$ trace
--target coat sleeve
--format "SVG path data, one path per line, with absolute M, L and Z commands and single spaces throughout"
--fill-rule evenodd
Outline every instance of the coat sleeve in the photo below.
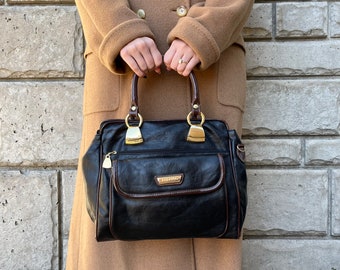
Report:
M 87 45 L 93 53 L 95 53 L 105 67 L 114 73 L 122 73 L 126 72 L 126 66 L 120 58 L 119 55 L 121 48 L 134 39 L 140 37 L 146 37 L 154 38 L 154 35 L 144 20 L 138 18 L 138 17 L 130 8 L 127 0 L 76 0 L 76 3 L 81 20 Z
M 181 18 L 176 25 L 168 35 L 168 43 L 170 44 L 174 39 L 178 38 L 186 42 L 198 55 L 201 61 L 199 68 L 203 70 L 207 68 L 218 60 L 222 52 L 235 42 L 243 47 L 243 39 L 241 35 L 242 30 L 247 20 L 252 8 L 253 0 L 206 0 L 192 6 L 189 10 L 187 16 Z

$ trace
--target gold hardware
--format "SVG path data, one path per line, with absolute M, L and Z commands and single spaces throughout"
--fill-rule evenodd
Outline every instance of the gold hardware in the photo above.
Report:
M 111 155 L 117 154 L 117 152 L 116 151 L 112 151 L 105 155 L 105 159 L 104 159 L 102 167 L 108 169 L 110 169 L 112 166 L 111 157 L 110 159 Z
M 205 140 L 205 133 L 203 127 L 198 126 L 194 125 L 192 125 L 189 130 L 187 137 L 187 141 L 192 142 L 204 142 Z
M 161 186 L 178 185 L 182 184 L 184 176 L 183 174 L 174 174 L 176 175 L 171 175 L 155 176 L 154 178 L 156 182 L 157 185 Z
M 188 9 L 184 6 L 179 6 L 178 8 L 177 6 L 176 12 L 179 17 L 183 17 L 187 15 Z
M 131 126 L 133 127 L 129 126 L 127 131 L 126 134 L 126 138 L 125 143 L 128 144 L 139 144 L 143 142 L 143 140 L 141 132 L 139 127 Z
M 146 18 L 146 14 L 144 10 L 142 9 L 138 9 L 137 12 L 137 16 L 141 19 L 145 19 Z
M 246 157 L 245 148 L 243 144 L 238 144 L 237 147 L 237 152 L 236 152 L 239 159 L 243 162 L 245 162 Z
M 241 152 L 245 152 L 245 149 L 243 144 L 238 144 L 237 146 L 237 150 L 239 150 Z
M 128 122 L 129 118 L 129 115 L 125 118 L 125 122 L 127 127 L 128 127 L 126 134 L 125 143 L 130 145 L 133 144 L 139 144 L 143 142 L 143 138 L 140 129 L 141 124 L 142 126 L 143 120 L 142 115 L 138 114 L 139 119 L 139 123 L 138 126 L 130 126 Z
M 205 121 L 205 117 L 203 113 L 201 112 L 200 111 L 201 121 L 199 124 L 192 124 L 190 119 L 192 114 L 192 112 L 190 112 L 187 117 L 187 121 L 190 126 L 190 128 L 187 137 L 187 141 L 192 142 L 205 142 L 205 134 L 204 130 L 202 126 L 203 125 Z

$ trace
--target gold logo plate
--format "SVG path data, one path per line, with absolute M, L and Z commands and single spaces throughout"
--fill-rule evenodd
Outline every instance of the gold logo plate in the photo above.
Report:
M 156 182 L 157 185 L 162 186 L 178 185 L 182 184 L 184 176 L 184 174 L 175 174 L 173 175 L 167 175 L 155 176 L 154 178 Z

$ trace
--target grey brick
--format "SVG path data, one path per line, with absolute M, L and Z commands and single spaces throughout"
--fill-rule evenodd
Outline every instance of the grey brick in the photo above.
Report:
M 259 170 L 252 169 L 248 171 L 248 191 L 249 205 L 245 223 L 245 235 L 325 235 L 327 232 L 328 208 L 328 175 L 327 170 Z
M 78 172 L 71 170 L 73 171 L 63 171 L 62 174 L 62 181 L 61 179 L 62 185 L 61 195 L 62 201 L 62 225 L 63 223 L 62 233 L 63 237 L 67 239 L 69 232 L 70 221 L 74 196 L 75 185 L 76 173 Z
M 81 77 L 83 73 L 83 56 L 82 58 L 83 44 L 81 26 L 76 10 L 74 6 L 55 7 L 3 6 L 0 9 L 0 20 L 1 24 L 0 33 L 0 78 L 62 77 Z
M 340 141 L 339 137 L 334 139 L 310 139 L 306 140 L 306 164 L 309 165 L 340 165 Z
M 247 71 L 249 76 L 266 76 L 270 77 L 275 76 L 303 76 L 326 75 L 340 75 L 340 52 L 339 54 L 340 43 L 340 39 L 335 39 L 324 41 L 319 40 L 298 42 L 297 41 L 285 42 L 246 42 L 247 52 Z
M 340 170 L 338 169 L 337 169 L 332 172 L 332 227 L 332 235 L 336 236 L 340 236 Z
M 339 94 L 339 80 L 331 80 L 323 79 L 321 80 L 270 80 L 248 81 L 248 91 L 246 109 L 244 117 L 244 134 L 268 135 L 269 134 L 279 135 L 296 134 L 320 135 L 331 134 L 339 134 L 339 104 L 338 100 Z
M 1 251 L 0 256 L 0 269 L 57 269 L 58 261 L 58 255 L 57 240 L 58 234 L 56 190 L 56 173 L 47 171 L 0 171 L 0 198 L 1 218 L 0 227 L 1 235 L 0 247 Z
M 63 254 L 61 254 L 62 258 L 61 265 L 60 269 L 64 269 L 62 270 L 66 269 L 67 252 L 68 250 L 68 239 L 63 239 Z
M 338 2 L 339 3 L 334 2 L 329 4 L 330 20 L 330 32 L 331 37 L 335 38 L 339 38 L 340 36 L 340 3 Z
M 302 239 L 290 240 L 283 240 L 245 240 L 243 246 L 243 262 L 242 269 L 245 270 L 324 270 L 335 270 L 340 269 L 340 263 L 339 259 L 340 249 L 340 240 L 306 240 Z
M 62 254 L 59 255 L 62 257 L 61 264 L 61 269 L 65 269 L 66 265 L 67 253 L 68 246 L 68 241 L 70 222 L 71 215 L 73 203 L 75 186 L 76 175 L 76 171 L 73 170 L 69 171 L 62 171 L 61 178 L 61 204 L 62 226 L 61 237 L 60 241 L 62 242 Z
M 276 36 L 280 38 L 307 38 L 326 37 L 328 32 L 328 7 L 327 2 L 305 2 L 303 3 L 277 3 L 277 8 L 276 17 L 277 21 L 276 26 Z
M 272 36 L 272 4 L 270 3 L 263 3 L 259 4 L 254 4 L 253 9 L 243 31 L 243 37 L 247 39 L 251 39 L 258 38 L 256 39 L 271 38 Z
M 251 140 L 243 140 L 246 147 L 246 159 L 247 165 L 299 165 L 301 162 L 302 149 L 301 148 L 301 140 L 295 139 L 253 139 Z
M 0 103 L 2 107 L 0 113 L 0 121 L 1 125 L 0 136 L 0 165 L 4 166 L 8 165 L 12 166 L 17 165 L 25 166 L 40 165 L 77 165 L 81 132 L 81 125 L 82 119 L 81 115 L 82 91 L 83 86 L 81 82 L 2 82 L 0 85 Z

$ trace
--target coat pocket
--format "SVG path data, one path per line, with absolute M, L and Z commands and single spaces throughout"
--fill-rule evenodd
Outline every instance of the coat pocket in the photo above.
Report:
M 219 69 L 217 90 L 217 94 L 218 102 L 224 105 L 229 106 L 234 106 L 238 108 L 243 111 L 245 106 L 246 88 L 246 75 L 245 54 L 244 50 L 240 46 L 235 44 L 230 47 L 225 51 L 221 55 L 219 63 Z
M 103 66 L 97 57 L 93 52 L 90 51 L 85 53 L 86 65 L 84 96 L 84 105 L 83 110 L 85 115 L 98 112 L 113 111 L 117 110 L 119 106 L 120 100 L 120 77 L 113 74 Z

